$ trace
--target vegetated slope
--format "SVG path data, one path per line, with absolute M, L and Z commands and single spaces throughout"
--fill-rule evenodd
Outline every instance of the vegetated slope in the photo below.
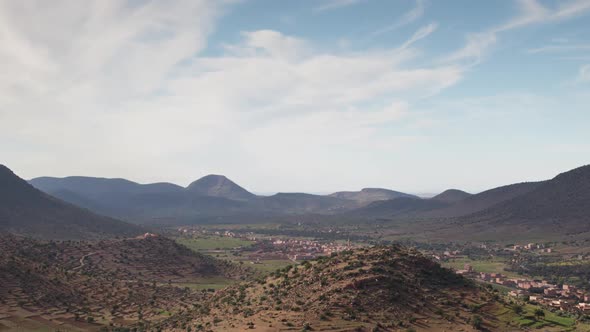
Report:
M 187 188 L 188 191 L 198 193 L 202 195 L 208 196 L 228 198 L 228 199 L 246 201 L 251 200 L 256 198 L 256 196 L 227 178 L 227 177 L 220 175 L 208 175 L 201 178 L 190 184 Z
M 317 213 L 334 213 L 348 208 L 355 202 L 328 196 L 317 195 L 302 193 L 279 193 L 272 196 L 259 198 L 256 203 L 259 211 L 266 211 L 271 213 L 288 214 Z
M 10 235 L 0 235 L 0 295 L 0 314 L 22 319 L 22 315 L 46 313 L 43 317 L 49 316 L 54 322 L 44 321 L 44 325 L 52 327 L 55 321 L 75 325 L 83 324 L 80 320 L 88 322 L 95 321 L 102 325 L 114 324 L 115 326 L 135 324 L 140 320 L 157 320 L 168 316 L 165 312 L 173 313 L 187 310 L 210 295 L 202 292 L 185 288 L 184 284 L 205 277 L 222 277 L 239 278 L 249 273 L 238 266 L 195 253 L 169 239 L 158 237 L 90 242 L 67 241 L 63 242 L 42 242 Z
M 365 188 L 360 191 L 343 191 L 334 193 L 328 196 L 337 198 L 356 201 L 362 203 L 368 203 L 376 201 L 389 200 L 402 197 L 406 197 L 417 198 L 417 196 L 387 189 L 377 188 Z
M 431 211 L 449 206 L 446 202 L 437 200 L 406 197 L 402 197 L 391 200 L 373 202 L 366 206 L 352 211 L 347 215 L 353 215 L 365 217 L 384 218 L 398 217 L 402 216 L 404 217 L 413 216 L 427 211 Z
M 547 231 L 562 233 L 566 231 L 576 233 L 590 231 L 590 166 L 585 166 L 560 174 L 551 180 L 543 182 L 533 190 L 483 211 L 465 217 L 462 222 L 469 223 L 487 222 L 494 226 L 505 225 L 513 226 L 520 225 L 527 225 L 538 228 L 545 227 Z
M 433 200 L 440 201 L 448 203 L 455 203 L 463 200 L 467 198 L 472 196 L 472 194 L 466 192 L 461 190 L 455 189 L 449 189 L 431 198 Z
M 216 293 L 214 297 L 189 313 L 173 317 L 156 327 L 166 330 L 175 331 L 204 328 L 215 331 L 237 331 L 249 328 L 262 331 L 302 330 L 369 331 L 406 331 L 410 329 L 421 331 L 473 331 L 471 325 L 475 315 L 472 308 L 476 308 L 483 319 L 482 328 L 498 331 L 494 317 L 485 313 L 498 305 L 489 293 L 476 287 L 465 279 L 431 261 L 415 251 L 396 246 L 361 249 L 282 269 L 259 281 L 240 284 Z
M 120 236 L 135 236 L 143 232 L 141 228 L 121 221 L 97 215 L 87 210 L 71 205 L 37 190 L 25 181 L 17 176 L 5 166 L 0 165 L 0 231 L 8 232 L 46 239 L 93 239 Z

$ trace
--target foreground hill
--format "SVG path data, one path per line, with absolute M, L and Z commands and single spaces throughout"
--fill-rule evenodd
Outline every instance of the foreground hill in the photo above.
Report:
M 15 174 L 5 166 L 0 165 L 0 231 L 47 239 L 94 239 L 119 236 L 135 236 L 144 232 L 141 228 L 121 221 L 97 215 L 87 210 L 76 207 L 44 193 L 36 189 Z
M 219 292 L 211 299 L 201 304 L 193 311 L 174 317 L 155 327 L 169 331 L 183 331 L 203 328 L 214 331 L 240 331 L 248 328 L 263 331 L 311 330 L 356 331 L 474 331 L 473 325 L 490 330 L 498 331 L 504 329 L 491 313 L 500 306 L 489 293 L 478 288 L 452 272 L 427 259 L 417 252 L 400 247 L 375 247 L 340 253 L 334 256 L 277 271 L 266 279 L 234 286 Z
M 53 327 L 60 330 L 97 330 L 102 326 L 125 326 L 135 324 L 140 320 L 151 321 L 163 319 L 171 314 L 187 310 L 211 294 L 184 287 L 204 278 L 239 278 L 247 275 L 247 271 L 229 263 L 195 253 L 169 239 L 158 237 L 90 242 L 42 242 L 10 235 L 0 235 L 0 250 L 3 254 L 0 259 L 0 329 L 19 327 L 23 330 Z

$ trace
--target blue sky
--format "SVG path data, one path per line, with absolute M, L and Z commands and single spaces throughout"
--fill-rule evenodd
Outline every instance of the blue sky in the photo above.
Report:
M 550 178 L 558 173 L 590 162 L 590 0 L 506 0 L 502 1 L 358 0 L 129 1 L 101 0 L 83 2 L 63 0 L 50 5 L 42 1 L 5 1 L 0 4 L 0 132 L 3 162 L 23 177 L 82 175 L 128 178 L 140 182 L 169 181 L 184 185 L 208 173 L 224 174 L 254 192 L 294 191 L 323 192 L 381 187 L 420 193 L 436 192 L 453 187 L 475 192 L 504 184 Z

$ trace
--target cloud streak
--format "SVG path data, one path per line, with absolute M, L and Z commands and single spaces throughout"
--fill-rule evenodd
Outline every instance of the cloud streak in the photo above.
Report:
M 425 0 L 416 0 L 415 6 L 410 10 L 403 15 L 399 20 L 392 24 L 372 32 L 370 35 L 372 37 L 384 34 L 389 32 L 394 31 L 402 27 L 410 24 L 415 22 L 421 18 L 424 14 L 425 10 Z
M 489 51 L 492 46 L 495 45 L 499 38 L 498 36 L 503 33 L 535 24 L 545 24 L 573 18 L 584 14 L 590 11 L 590 0 L 577 0 L 560 2 L 558 7 L 554 8 L 548 8 L 544 6 L 536 0 L 519 0 L 520 14 L 512 19 L 500 25 L 479 33 L 473 33 L 468 35 L 466 44 L 460 49 L 445 57 L 444 61 L 450 61 L 450 62 L 467 60 L 471 61 L 475 64 L 479 63 Z

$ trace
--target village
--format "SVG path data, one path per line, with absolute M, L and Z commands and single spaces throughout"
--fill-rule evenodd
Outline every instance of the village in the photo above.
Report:
M 251 242 L 250 245 L 236 247 L 232 248 L 233 252 L 248 259 L 253 264 L 257 264 L 265 260 L 290 260 L 295 262 L 314 259 L 320 256 L 326 256 L 335 253 L 356 248 L 358 245 L 353 244 L 349 241 L 334 241 L 303 238 L 296 238 L 284 236 L 264 236 L 250 232 L 238 233 L 227 230 L 222 231 L 216 230 L 212 231 L 206 229 L 191 227 L 178 228 L 178 232 L 187 237 L 197 238 L 205 236 L 211 236 L 235 239 Z
M 457 270 L 456 273 L 472 279 L 476 279 L 485 282 L 513 288 L 508 294 L 513 297 L 528 300 L 529 302 L 564 311 L 580 311 L 584 313 L 590 312 L 590 293 L 579 289 L 575 286 L 566 284 L 561 285 L 552 284 L 545 280 L 531 280 L 524 278 L 510 278 L 501 273 L 487 273 L 475 271 L 471 265 L 466 264 L 462 270 Z

